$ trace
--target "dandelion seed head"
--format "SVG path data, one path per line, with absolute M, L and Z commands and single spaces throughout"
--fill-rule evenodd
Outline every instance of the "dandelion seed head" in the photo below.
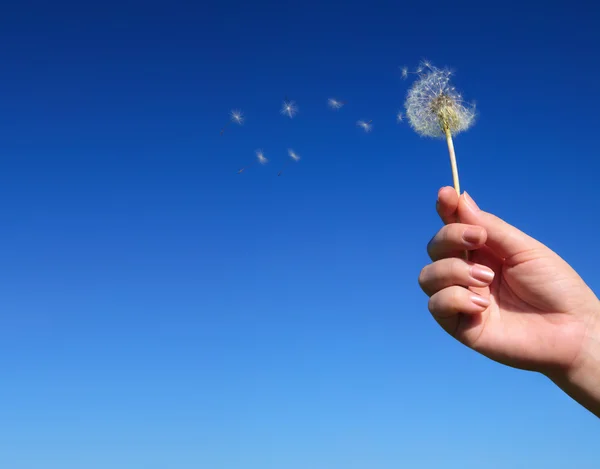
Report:
M 343 102 L 333 98 L 329 98 L 328 101 L 328 106 L 333 109 L 336 110 L 341 108 L 344 104 Z
M 288 153 L 291 159 L 295 161 L 299 161 L 300 160 L 300 156 L 293 150 L 292 149 L 288 149 Z
M 298 112 L 298 109 L 294 102 L 295 101 L 284 101 L 283 104 L 281 111 L 282 114 L 287 116 L 291 118 Z
M 230 114 L 231 120 L 232 121 L 236 123 L 241 125 L 244 121 L 244 117 L 242 112 L 239 110 L 232 110 Z
M 268 160 L 264 155 L 264 154 L 262 150 L 256 150 L 256 154 L 258 162 L 261 164 L 265 164 L 269 161 Z
M 435 137 L 444 137 L 447 129 L 453 134 L 457 134 L 466 130 L 473 125 L 475 118 L 475 110 L 473 106 L 464 102 L 463 98 L 450 83 L 451 71 L 439 69 L 428 63 L 428 71 L 420 76 L 409 91 L 405 102 L 406 114 L 412 128 L 422 136 Z
M 368 133 L 369 132 L 372 130 L 372 121 L 368 121 L 368 122 L 361 120 L 360 119 L 357 123 L 357 126 L 361 127 L 364 131 Z

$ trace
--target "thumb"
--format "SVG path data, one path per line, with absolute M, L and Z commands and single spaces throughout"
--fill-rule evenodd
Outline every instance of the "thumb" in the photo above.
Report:
M 512 257 L 522 252 L 537 248 L 544 246 L 539 242 L 493 214 L 482 211 L 468 194 L 464 192 L 458 203 L 458 217 L 462 223 L 481 226 L 487 230 L 487 239 L 486 244 L 497 256 L 507 259 Z

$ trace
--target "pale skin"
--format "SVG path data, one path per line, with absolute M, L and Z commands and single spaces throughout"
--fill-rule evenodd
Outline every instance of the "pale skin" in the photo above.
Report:
M 419 276 L 419 285 L 429 297 L 429 310 L 441 327 L 460 342 L 493 360 L 512 367 L 543 373 L 575 400 L 600 418 L 600 301 L 583 279 L 559 256 L 548 247 L 499 218 L 480 209 L 466 192 L 459 197 L 455 189 L 445 186 L 438 192 L 437 211 L 444 225 L 426 247 L 432 263 L 424 267 Z M 463 254 L 469 251 L 468 262 Z

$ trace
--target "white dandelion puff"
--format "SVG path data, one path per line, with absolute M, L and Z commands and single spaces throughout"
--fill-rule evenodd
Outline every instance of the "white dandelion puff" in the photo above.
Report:
M 372 129 L 372 120 L 366 121 L 360 120 L 358 121 L 357 122 L 357 126 L 361 127 L 366 133 L 370 132 Z
M 280 112 L 284 115 L 286 115 L 291 118 L 298 112 L 298 109 L 294 101 L 292 101 L 284 100 L 282 108 Z
M 429 64 L 430 71 L 423 74 L 413 85 L 409 91 L 405 104 L 406 114 L 413 129 L 422 136 L 444 138 L 448 130 L 453 134 L 457 134 L 466 130 L 474 123 L 475 115 L 474 107 L 465 103 L 462 97 L 450 83 L 451 73 L 447 70 L 438 69 Z
M 340 109 L 346 103 L 343 101 L 341 101 L 334 98 L 329 98 L 328 101 L 328 105 L 331 109 L 336 110 Z
M 460 188 L 457 165 L 452 136 L 467 130 L 474 124 L 476 115 L 474 106 L 465 102 L 462 97 L 450 83 L 451 72 L 446 69 L 442 70 L 435 67 L 429 62 L 424 61 L 422 66 L 428 68 L 413 85 L 409 91 L 405 102 L 406 114 L 412 128 L 419 134 L 423 136 L 437 138 L 445 138 L 448 146 L 451 162 L 455 190 L 460 196 Z

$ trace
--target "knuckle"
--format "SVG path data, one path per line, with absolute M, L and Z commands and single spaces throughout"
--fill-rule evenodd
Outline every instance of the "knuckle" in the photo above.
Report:
M 454 227 L 453 223 L 452 224 L 446 225 L 440 229 L 439 234 L 439 239 L 441 243 L 447 243 L 450 238 L 450 236 Z
M 429 299 L 428 304 L 428 309 L 431 314 L 435 316 L 438 308 L 437 307 L 437 299 L 436 295 L 434 295 Z
M 422 289 L 426 283 L 427 279 L 427 273 L 429 269 L 429 266 L 426 266 L 421 269 L 421 270 L 418 277 L 418 282 L 421 287 Z
M 447 244 L 448 234 L 448 224 L 439 230 L 429 241 L 427 245 L 427 253 L 432 260 L 436 260 L 439 256 L 439 251 Z
M 438 242 L 438 240 L 439 232 L 431 238 L 427 244 L 426 249 L 428 256 L 432 259 L 434 259 L 435 253 L 435 247 Z

